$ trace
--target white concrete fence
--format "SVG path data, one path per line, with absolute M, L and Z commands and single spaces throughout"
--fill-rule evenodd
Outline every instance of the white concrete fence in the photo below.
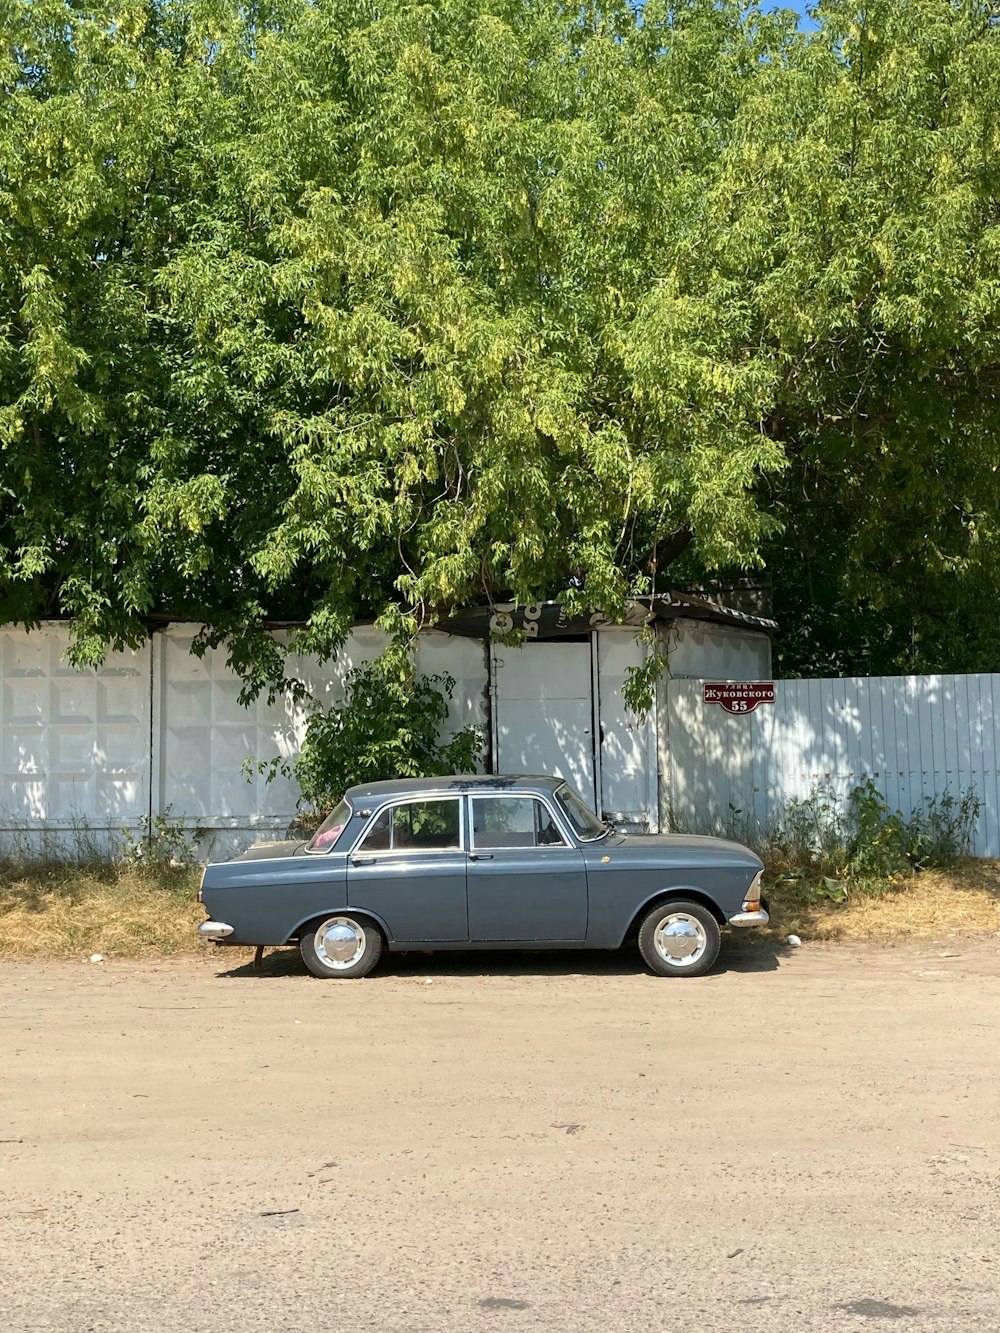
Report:
M 240 680 L 227 668 L 224 648 L 195 657 L 189 651 L 197 626 L 174 626 L 155 634 L 137 651 L 110 653 L 100 669 L 78 671 L 64 662 L 69 636 L 64 625 L 49 624 L 32 631 L 0 629 L 0 852 L 72 851 L 79 843 L 102 845 L 116 832 L 140 833 L 144 821 L 159 816 L 205 830 L 202 852 L 223 855 L 255 839 L 282 836 L 296 808 L 297 790 L 287 779 L 246 781 L 245 760 L 294 757 L 305 732 L 306 708 L 288 698 L 269 707 L 262 699 L 247 709 L 239 704 Z M 431 633 L 422 637 L 418 661 L 426 674 L 448 672 L 456 681 L 449 722 L 453 729 L 484 722 L 485 663 L 482 643 Z M 387 641 L 377 630 L 359 629 L 333 664 L 296 659 L 288 667 L 325 706 L 341 698 L 346 671 L 377 656 Z
M 982 805 L 974 847 L 979 855 L 1000 856 L 1000 787 L 996 720 L 1000 715 L 1000 674 L 775 682 L 775 702 L 735 716 L 704 700 L 703 680 L 675 678 L 685 661 L 680 651 L 670 659 L 676 675 L 660 688 L 658 711 L 639 728 L 620 709 L 620 658 L 629 662 L 638 652 L 632 634 L 617 630 L 596 648 L 599 705 L 571 700 L 578 713 L 564 715 L 540 688 L 527 727 L 510 662 L 497 688 L 499 663 L 492 662 L 493 743 L 502 763 L 562 771 L 584 789 L 595 779 L 574 751 L 601 737 L 598 788 L 604 808 L 652 809 L 647 825 L 655 827 L 657 798 L 677 828 L 725 831 L 735 822 L 765 831 L 791 798 L 806 798 L 821 784 L 843 796 L 869 775 L 894 809 L 910 811 L 925 798 L 974 790 Z M 144 821 L 160 816 L 208 831 L 201 851 L 222 856 L 256 838 L 282 835 L 295 811 L 297 790 L 285 779 L 246 781 L 245 760 L 294 757 L 304 732 L 306 709 L 290 700 L 241 707 L 239 681 L 226 666 L 224 648 L 196 657 L 189 652 L 196 625 L 173 626 L 156 634 L 136 652 L 111 653 L 100 669 L 78 672 L 63 661 L 69 639 L 65 626 L 53 623 L 32 631 L 0 629 L 0 852 L 72 849 L 81 837 L 94 843 L 124 829 L 138 835 Z M 456 681 L 449 726 L 489 725 L 491 667 L 482 642 L 432 632 L 422 636 L 418 661 L 426 673 L 448 672 Z M 289 667 L 325 706 L 342 697 L 345 672 L 378 654 L 386 640 L 374 629 L 358 629 L 334 664 L 297 660 Z M 563 657 L 574 647 L 589 660 L 589 646 L 570 646 L 531 658 L 532 671 L 551 657 L 565 676 Z M 549 681 L 548 694 L 568 694 Z

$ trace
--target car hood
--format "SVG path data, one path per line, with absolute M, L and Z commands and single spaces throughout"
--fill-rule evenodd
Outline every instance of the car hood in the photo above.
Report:
M 671 860 L 692 864 L 722 864 L 751 867 L 756 871 L 764 867 L 761 858 L 749 848 L 736 842 L 716 837 L 678 834 L 654 834 L 628 833 L 615 843 L 618 853 L 617 860 L 627 857 L 658 860 L 667 855 Z

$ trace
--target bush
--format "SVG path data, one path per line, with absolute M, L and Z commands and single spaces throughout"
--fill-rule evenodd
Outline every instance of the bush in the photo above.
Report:
M 892 810 L 870 777 L 853 788 L 843 804 L 829 784 L 818 784 L 806 799 L 790 799 L 760 848 L 780 875 L 812 881 L 812 893 L 840 903 L 853 891 L 877 896 L 917 871 L 926 868 L 948 868 L 968 853 L 982 804 L 972 789 L 954 796 L 949 793 L 928 798 L 908 816 Z
M 947 867 L 969 853 L 981 810 L 982 803 L 971 788 L 956 798 L 947 792 L 940 797 L 927 798 L 922 809 L 912 814 L 907 824 L 908 839 L 907 856 L 914 868 L 935 867 Z
M 194 866 L 199 861 L 199 845 L 206 831 L 200 827 L 187 825 L 183 817 L 173 818 L 172 806 L 167 806 L 162 814 L 140 817 L 138 837 L 125 828 L 120 835 L 121 859 L 132 865 L 154 868 L 180 868 Z
M 456 682 L 448 675 L 423 676 L 416 674 L 409 652 L 392 647 L 378 659 L 349 673 L 344 702 L 324 712 L 318 710 L 309 720 L 301 752 L 290 768 L 301 789 L 303 802 L 319 812 L 332 808 L 347 788 L 357 783 L 400 777 L 417 777 L 475 771 L 482 749 L 484 736 L 478 728 L 468 726 L 444 742 L 440 737 Z

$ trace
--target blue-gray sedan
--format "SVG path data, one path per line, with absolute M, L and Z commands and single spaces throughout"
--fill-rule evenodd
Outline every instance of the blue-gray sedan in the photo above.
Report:
M 230 861 L 205 867 L 199 897 L 213 918 L 198 927 L 202 938 L 232 944 L 267 946 L 297 944 L 308 969 L 319 978 L 357 978 L 374 969 L 383 951 L 523 948 L 586 948 L 610 950 L 634 939 L 648 967 L 662 976 L 697 976 L 711 968 L 719 952 L 723 926 L 748 927 L 768 922 L 767 905 L 761 894 L 762 861 L 741 844 L 708 837 L 622 833 L 601 820 L 562 778 L 515 776 L 454 776 L 370 783 L 351 788 L 310 840 L 258 846 Z

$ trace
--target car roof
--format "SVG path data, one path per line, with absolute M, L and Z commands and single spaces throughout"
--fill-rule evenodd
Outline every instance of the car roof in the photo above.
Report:
M 394 796 L 413 796 L 421 793 L 450 794 L 485 792 L 521 792 L 532 794 L 552 791 L 564 784 L 566 779 L 543 775 L 510 775 L 455 774 L 436 777 L 404 778 L 359 784 L 348 789 L 345 795 L 352 805 L 369 800 L 380 800 Z

